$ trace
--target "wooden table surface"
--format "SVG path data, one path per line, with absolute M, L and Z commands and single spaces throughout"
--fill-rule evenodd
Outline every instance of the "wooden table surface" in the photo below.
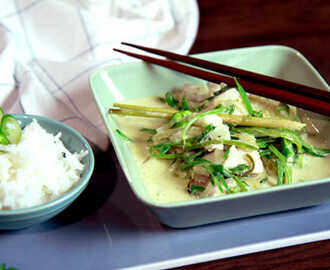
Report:
M 290 46 L 298 50 L 309 60 L 329 84 L 330 77 L 330 0 L 234 0 L 199 0 L 200 20 L 199 30 L 194 45 L 189 53 L 196 53 L 244 47 L 275 44 Z M 330 269 L 330 240 L 312 243 L 236 257 L 177 268 L 181 270 L 204 269 L 251 269 L 256 270 L 297 269 L 301 270 L 320 269 Z

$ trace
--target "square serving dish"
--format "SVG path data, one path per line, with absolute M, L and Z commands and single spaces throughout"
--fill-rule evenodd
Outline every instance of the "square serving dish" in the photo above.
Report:
M 310 206 L 330 200 L 330 178 L 314 180 L 290 185 L 277 186 L 271 188 L 228 195 L 228 196 L 217 197 L 174 203 L 160 204 L 152 201 L 145 187 L 134 159 L 127 143 L 120 139 L 116 132 L 119 124 L 106 112 L 114 103 L 129 99 L 159 95 L 164 93 L 176 87 L 182 87 L 185 82 L 201 82 L 201 80 L 160 67 L 140 62 L 104 67 L 90 75 L 90 84 L 94 97 L 109 133 L 110 138 L 129 184 L 136 197 L 159 218 L 162 223 L 171 227 L 182 228 L 256 215 Z M 211 61 L 218 62 L 304 84 L 329 91 L 329 87 L 325 81 L 310 63 L 297 51 L 291 48 L 282 46 L 261 46 L 200 54 L 195 56 Z M 330 128 L 330 121 L 321 121 L 320 132 L 328 132 Z

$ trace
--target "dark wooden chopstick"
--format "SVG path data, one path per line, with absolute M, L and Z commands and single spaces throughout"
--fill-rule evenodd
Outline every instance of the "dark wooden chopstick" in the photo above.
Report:
M 205 60 L 193 57 L 182 55 L 167 51 L 124 42 L 121 44 L 132 47 L 148 52 L 165 57 L 172 60 L 178 61 L 210 70 L 221 73 L 241 79 L 245 79 L 245 80 L 259 83 L 278 88 L 286 89 L 288 91 L 298 93 L 309 96 L 313 96 L 317 98 L 325 99 L 330 101 L 330 92 L 300 84 L 277 78 L 241 69 L 226 65 Z
M 284 89 L 268 85 L 261 84 L 257 82 L 244 79 L 239 79 L 240 84 L 249 92 L 258 95 L 276 100 L 315 112 L 325 115 L 330 116 L 330 102 L 323 98 L 305 95 Z M 175 62 L 152 57 L 118 49 L 113 49 L 116 51 L 146 61 L 146 62 L 158 65 L 189 75 L 203 79 L 211 82 L 218 83 L 224 82 L 229 85 L 235 85 L 235 80 L 231 77 L 217 73 L 191 67 Z

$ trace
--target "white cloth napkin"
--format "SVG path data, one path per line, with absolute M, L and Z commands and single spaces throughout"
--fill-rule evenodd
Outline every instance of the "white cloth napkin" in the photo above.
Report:
M 26 113 L 46 116 L 64 122 L 77 130 L 93 144 L 102 150 L 106 150 L 108 146 L 108 136 L 88 85 L 88 76 L 95 70 L 104 65 L 119 64 L 133 59 L 112 51 L 112 47 L 120 47 L 120 41 L 126 41 L 152 47 L 156 47 L 181 53 L 187 53 L 193 42 L 198 28 L 198 11 L 196 2 L 191 0 L 42 0 L 0 0 L 0 105 L 6 113 Z

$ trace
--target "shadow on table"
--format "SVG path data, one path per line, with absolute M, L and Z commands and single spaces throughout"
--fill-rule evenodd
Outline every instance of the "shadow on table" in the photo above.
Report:
M 108 151 L 96 154 L 95 161 L 95 168 L 93 174 L 87 187 L 77 199 L 66 209 L 61 213 L 46 223 L 52 223 L 57 225 L 55 226 L 61 226 L 77 222 L 87 216 L 90 216 L 104 204 L 112 193 L 116 185 L 117 177 L 117 173 L 112 153 L 114 151 L 111 145 Z

